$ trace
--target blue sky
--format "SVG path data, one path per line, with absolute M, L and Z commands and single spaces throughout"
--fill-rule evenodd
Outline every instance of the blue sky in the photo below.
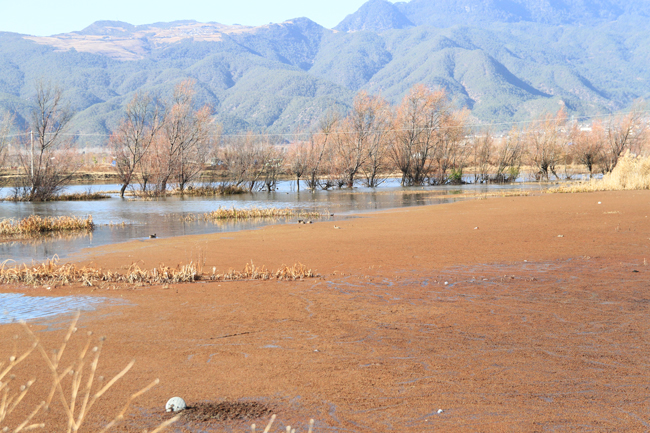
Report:
M 0 0 L 0 30 L 42 36 L 79 30 L 98 20 L 118 20 L 136 24 L 144 24 L 185 19 L 192 19 L 203 22 L 214 21 L 226 24 L 260 25 L 305 16 L 326 27 L 333 27 L 347 15 L 357 10 L 366 0 L 179 0 L 83 0 Z

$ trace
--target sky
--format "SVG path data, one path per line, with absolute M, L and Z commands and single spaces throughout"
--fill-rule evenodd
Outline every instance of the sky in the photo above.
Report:
M 224 24 L 261 25 L 271 22 L 275 23 L 298 17 L 307 17 L 325 27 L 332 28 L 350 14 L 356 11 L 367 0 L 179 0 L 41 0 L 0 0 L 0 31 L 6 31 L 41 36 L 46 36 L 80 30 L 98 20 L 115 20 L 124 21 L 135 25 L 189 19 L 204 22 L 214 21 Z

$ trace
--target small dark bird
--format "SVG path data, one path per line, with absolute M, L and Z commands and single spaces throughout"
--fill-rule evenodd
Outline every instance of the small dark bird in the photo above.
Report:
M 152 234 L 148 236 L 152 239 L 154 239 L 158 236 L 156 234 Z

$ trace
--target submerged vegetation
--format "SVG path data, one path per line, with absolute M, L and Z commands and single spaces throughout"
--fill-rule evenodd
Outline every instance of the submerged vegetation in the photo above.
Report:
M 632 156 L 629 153 L 620 158 L 615 168 L 601 179 L 593 179 L 588 182 L 583 182 L 576 184 L 549 189 L 548 192 L 554 193 L 592 192 L 597 191 L 632 190 L 641 190 L 650 189 L 650 156 L 646 157 L 638 157 Z
M 18 236 L 29 236 L 46 234 L 60 232 L 92 231 L 95 227 L 91 216 L 83 218 L 72 216 L 48 217 L 43 217 L 36 215 L 32 215 L 21 220 L 7 219 L 0 220 L 0 236 L 5 236 L 9 237 Z
M 203 267 L 193 262 L 173 268 L 162 265 L 158 267 L 148 270 L 133 264 L 123 273 L 103 270 L 99 268 L 87 267 L 78 267 L 73 264 L 58 265 L 56 258 L 38 265 L 7 267 L 8 260 L 0 264 L 0 284 L 61 285 L 80 284 L 91 287 L 103 283 L 123 283 L 145 285 L 184 283 L 199 281 L 230 281 L 253 280 L 300 280 L 317 276 L 312 270 L 299 263 L 290 266 L 283 266 L 275 270 L 271 270 L 251 264 L 247 264 L 242 271 L 230 270 L 226 272 L 220 272 L 214 267 L 208 272 L 203 272 Z
M 110 198 L 110 195 L 100 192 L 84 191 L 86 192 L 72 193 L 63 193 L 49 196 L 38 201 L 84 201 L 101 200 Z M 30 201 L 29 198 L 22 196 L 19 194 L 15 194 L 3 199 L 5 201 L 21 202 L 26 201 Z
M 237 209 L 233 207 L 229 209 L 220 208 L 208 213 L 184 216 L 183 220 L 188 222 L 201 220 L 208 221 L 234 220 L 241 219 L 258 219 L 281 218 L 293 217 L 312 218 L 319 218 L 330 214 L 326 214 L 313 211 L 307 211 L 298 209 L 284 208 L 253 208 Z

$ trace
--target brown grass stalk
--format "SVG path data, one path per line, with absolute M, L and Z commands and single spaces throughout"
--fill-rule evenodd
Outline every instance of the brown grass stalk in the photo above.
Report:
M 587 182 L 582 182 L 550 189 L 546 192 L 553 193 L 566 193 L 585 192 L 606 191 L 629 190 L 643 190 L 650 189 L 650 156 L 646 157 L 635 157 L 628 153 L 619 159 L 617 164 L 611 173 L 604 175 L 602 179 L 593 179 Z
M 232 219 L 256 219 L 269 218 L 292 217 L 317 218 L 329 215 L 323 213 L 300 210 L 288 208 L 255 208 L 237 209 L 233 207 L 229 209 L 220 208 L 208 213 L 183 216 L 183 220 L 187 222 L 201 220 L 208 221 L 216 221 Z
M 0 363 L 0 431 L 17 433 L 46 428 L 44 423 L 34 423 L 33 419 L 44 410 L 48 409 L 57 394 L 66 415 L 68 433 L 77 433 L 82 427 L 95 403 L 119 380 L 130 370 L 134 363 L 134 360 L 104 385 L 97 385 L 95 379 L 97 375 L 100 354 L 104 338 L 100 338 L 98 346 L 92 347 L 92 332 L 88 332 L 85 344 L 69 366 L 62 366 L 61 360 L 71 339 L 77 331 L 78 312 L 70 325 L 63 340 L 56 351 L 50 355 L 39 339 L 23 321 L 22 325 L 32 341 L 32 345 L 19 356 L 14 353 L 9 359 L 9 363 Z M 47 369 L 52 378 L 50 390 L 47 399 L 38 405 L 12 430 L 5 423 L 8 416 L 20 406 L 35 380 L 30 380 L 17 391 L 12 393 L 9 385 L 16 379 L 11 373 L 17 365 L 26 360 L 35 350 L 39 352 L 47 365 Z M 133 400 L 149 390 L 158 383 L 157 379 L 141 390 L 132 394 L 120 412 L 101 431 L 106 432 L 123 419 Z M 176 416 L 162 423 L 153 431 L 158 432 L 180 419 Z M 71 377 L 69 383 L 67 377 Z
M 91 287 L 101 283 L 120 283 L 153 285 L 160 284 L 183 283 L 199 281 L 283 280 L 289 280 L 293 281 L 316 277 L 315 273 L 304 265 L 299 263 L 289 266 L 282 266 L 275 270 L 268 270 L 264 266 L 259 267 L 251 263 L 246 265 L 242 271 L 231 269 L 226 272 L 218 272 L 214 266 L 211 273 L 202 273 L 202 267 L 193 262 L 173 268 L 162 265 L 149 270 L 140 268 L 137 264 L 132 264 L 125 273 L 103 270 L 99 268 L 85 267 L 78 267 L 73 264 L 57 265 L 57 257 L 38 265 L 7 267 L 7 261 L 0 264 L 0 284 L 55 285 L 80 284 Z
M 91 231 L 95 228 L 91 215 L 86 218 L 81 218 L 73 216 L 47 217 L 42 217 L 35 214 L 20 220 L 10 219 L 4 219 L 0 220 L 0 236 L 20 236 L 39 235 L 60 232 Z

